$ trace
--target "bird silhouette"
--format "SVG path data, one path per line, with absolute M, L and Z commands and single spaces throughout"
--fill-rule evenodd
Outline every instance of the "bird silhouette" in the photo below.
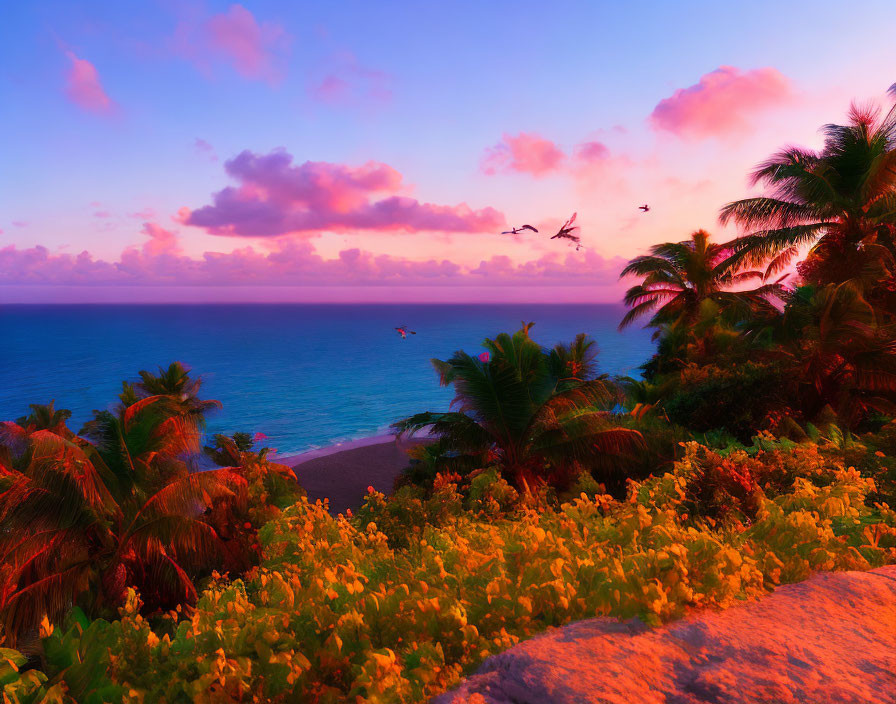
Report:
M 574 213 L 563 225 L 557 233 L 550 239 L 567 239 L 578 246 L 580 242 L 580 237 L 572 232 L 579 227 L 571 224 L 576 220 L 577 213 Z
M 525 230 L 530 230 L 536 233 L 539 231 L 531 225 L 526 224 L 518 228 L 514 227 L 509 231 L 505 231 L 500 234 L 510 234 L 515 235 L 519 234 Z
M 650 209 L 649 205 L 645 204 L 640 206 L 639 205 L 639 209 L 645 213 L 650 211 Z
M 402 326 L 394 328 L 402 338 L 402 339 L 406 339 L 408 334 L 416 335 L 416 331 L 410 331 L 407 326 Z

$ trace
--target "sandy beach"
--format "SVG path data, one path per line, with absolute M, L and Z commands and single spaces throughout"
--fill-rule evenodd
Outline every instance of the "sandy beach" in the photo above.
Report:
M 391 493 L 395 479 L 410 462 L 406 450 L 415 445 L 427 442 L 426 438 L 403 439 L 398 442 L 393 435 L 383 435 L 327 447 L 292 456 L 279 457 L 275 460 L 293 468 L 301 485 L 307 492 L 310 500 L 329 498 L 329 511 L 333 514 L 360 507 L 369 485 L 382 492 Z

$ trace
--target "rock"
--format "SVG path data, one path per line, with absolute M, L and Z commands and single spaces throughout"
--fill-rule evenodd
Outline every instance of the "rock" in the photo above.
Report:
M 605 618 L 582 621 L 544 633 L 489 659 L 456 690 L 433 699 L 433 704 L 569 704 L 598 703 L 627 704 L 787 704 L 896 704 L 896 565 L 865 572 L 819 573 L 803 583 L 782 586 L 767 597 L 722 611 L 703 611 L 653 630 L 636 620 L 623 623 Z

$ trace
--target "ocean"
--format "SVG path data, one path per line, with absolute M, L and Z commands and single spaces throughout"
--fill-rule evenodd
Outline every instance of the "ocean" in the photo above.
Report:
M 154 370 L 178 359 L 203 379 L 202 397 L 221 400 L 224 408 L 208 418 L 208 433 L 261 432 L 268 436 L 267 443 L 283 456 L 386 432 L 390 423 L 418 411 L 447 409 L 453 393 L 439 386 L 430 358 L 447 358 L 458 348 L 478 355 L 483 338 L 518 329 L 521 321 L 536 321 L 531 337 L 547 347 L 583 331 L 593 337 L 599 347 L 598 364 L 601 372 L 634 375 L 655 350 L 648 331 L 634 327 L 621 334 L 615 329 L 625 310 L 619 305 L 381 305 L 224 304 L 213 305 L 0 305 L 0 420 L 12 420 L 28 413 L 28 404 L 54 401 L 74 414 L 69 424 L 76 432 L 94 409 L 108 409 L 116 403 L 122 380 L 135 380 L 140 369 Z M 406 325 L 416 333 L 403 340 L 393 328 Z

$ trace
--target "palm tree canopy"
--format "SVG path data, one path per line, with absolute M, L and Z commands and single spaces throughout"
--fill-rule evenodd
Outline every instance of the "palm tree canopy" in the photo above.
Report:
M 721 210 L 721 223 L 733 222 L 748 233 L 732 243 L 737 259 L 753 265 L 766 261 L 791 247 L 814 244 L 810 258 L 835 259 L 830 271 L 822 271 L 820 283 L 839 282 L 856 276 L 869 260 L 884 258 L 892 270 L 896 224 L 896 105 L 883 115 L 878 107 L 852 105 L 847 125 L 829 124 L 821 128 L 826 142 L 820 151 L 791 147 L 782 150 L 758 166 L 751 176 L 752 184 L 764 186 L 766 191 L 762 196 L 731 202 Z M 882 250 L 859 256 L 864 248 L 876 244 L 883 245 Z M 853 257 L 855 261 L 843 261 L 844 256 Z
M 180 362 L 172 362 L 166 370 L 160 367 L 157 375 L 145 370 L 139 371 L 140 381 L 132 385 L 125 383 L 121 400 L 127 406 L 137 400 L 153 396 L 169 396 L 178 401 L 186 411 L 196 416 L 201 423 L 205 414 L 221 407 L 220 401 L 211 400 L 200 400 L 198 396 L 202 382 L 201 378 L 192 378 L 187 368 Z
M 427 428 L 449 448 L 465 454 L 479 456 L 484 464 L 491 457 L 501 463 L 505 472 L 520 484 L 543 479 L 546 468 L 567 468 L 575 464 L 594 465 L 601 455 L 623 453 L 638 444 L 641 438 L 637 432 L 613 427 L 607 413 L 619 400 L 618 390 L 604 377 L 594 378 L 594 343 L 581 334 L 571 345 L 558 345 L 550 350 L 544 349 L 529 337 L 531 322 L 512 335 L 503 333 L 482 343 L 489 352 L 488 362 L 459 350 L 448 361 L 432 360 L 443 386 L 453 385 L 456 393 L 450 411 L 421 413 L 393 424 L 400 433 L 411 433 Z
M 811 410 L 817 411 L 824 406 L 832 407 L 846 427 L 853 427 L 871 412 L 896 415 L 896 328 L 891 324 L 882 323 L 876 310 L 864 297 L 861 286 L 853 281 L 816 288 L 812 286 L 801 287 L 789 297 L 780 324 L 776 326 L 779 352 L 789 358 L 796 367 L 794 378 L 799 379 L 809 402 L 804 404 Z
M 654 327 L 693 321 L 704 301 L 713 300 L 722 311 L 738 317 L 744 317 L 754 311 L 773 307 L 769 299 L 783 294 L 783 277 L 769 281 L 787 263 L 780 259 L 775 261 L 764 271 L 744 271 L 731 259 L 732 251 L 729 244 L 712 242 L 709 233 L 699 229 L 687 240 L 675 243 L 661 243 L 651 247 L 650 254 L 633 258 L 619 276 L 643 276 L 641 283 L 629 288 L 623 300 L 630 309 L 618 326 L 623 329 L 642 316 L 652 315 L 647 325 Z M 754 279 L 760 280 L 760 287 L 745 291 L 733 291 L 729 289 Z
M 126 383 L 120 404 L 112 411 L 97 411 L 78 437 L 64 425 L 70 413 L 52 406 L 32 406 L 32 413 L 16 423 L 0 422 L 0 577 L 0 613 L 10 638 L 33 627 L 45 613 L 56 620 L 78 603 L 94 614 L 121 604 L 127 586 L 137 587 L 147 608 L 167 608 L 196 599 L 193 577 L 222 563 L 226 548 L 210 517 L 216 512 L 246 513 L 247 482 L 240 470 L 230 467 L 205 472 L 192 472 L 191 457 L 199 452 L 198 406 L 184 407 L 181 397 L 169 394 L 137 398 Z

